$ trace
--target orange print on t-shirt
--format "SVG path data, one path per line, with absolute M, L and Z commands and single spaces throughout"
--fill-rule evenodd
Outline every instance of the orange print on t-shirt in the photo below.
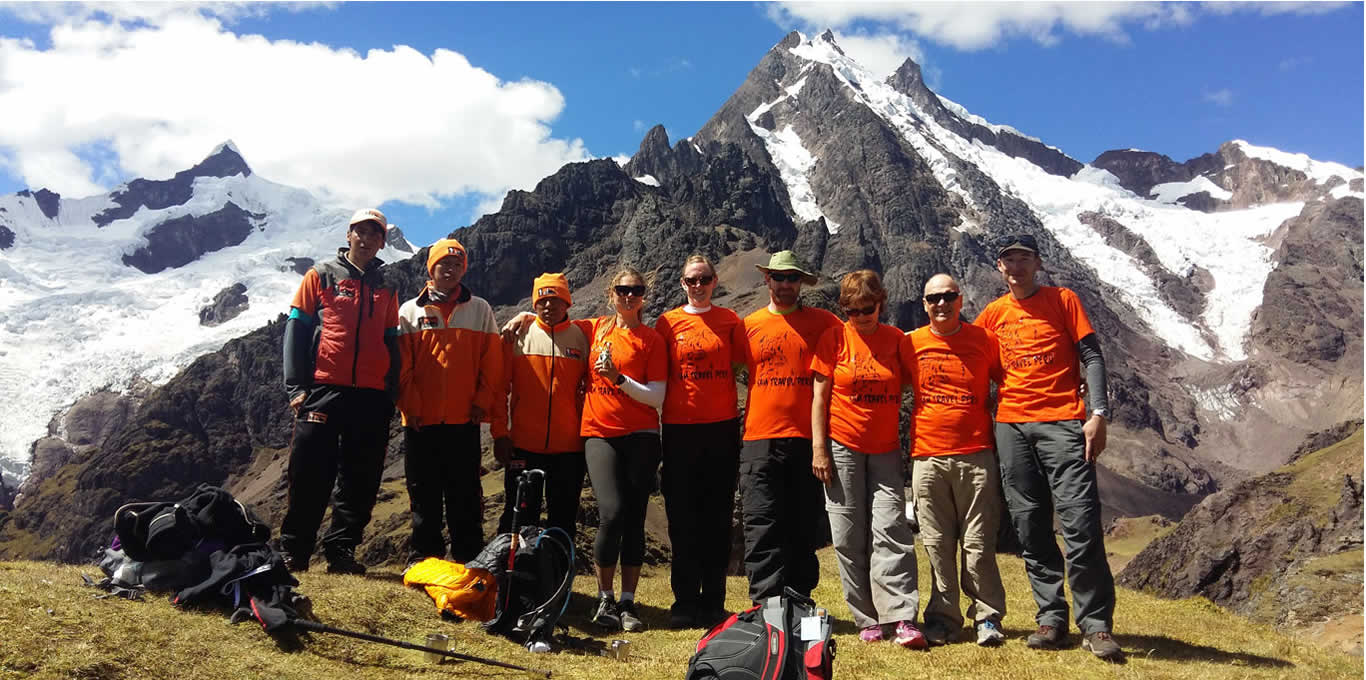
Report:
M 848 323 L 826 331 L 821 339 L 811 363 L 812 371 L 827 376 L 832 382 L 829 410 L 829 434 L 832 439 L 850 449 L 868 454 L 878 454 L 900 451 L 899 414 L 903 370 L 900 359 L 900 349 L 905 334 L 891 326 L 880 324 L 872 334 L 863 336 Z
M 948 336 L 937 336 L 926 326 L 909 333 L 911 382 L 914 392 L 912 457 L 926 457 L 972 453 L 993 447 L 991 414 L 988 410 L 990 382 L 1000 377 L 999 348 L 991 333 L 975 325 L 963 323 L 958 332 Z
M 654 329 L 642 324 L 629 330 L 617 325 L 600 338 L 598 332 L 602 325 L 612 321 L 614 317 L 599 317 L 595 319 L 574 321 L 590 338 L 589 372 L 590 378 L 584 403 L 580 435 L 586 437 L 610 438 L 645 430 L 658 430 L 659 424 L 657 410 L 629 396 L 619 387 L 597 373 L 594 367 L 603 349 L 610 345 L 611 358 L 618 371 L 642 384 L 667 380 L 667 354 L 662 340 Z
M 680 307 L 661 315 L 655 326 L 668 351 L 668 385 L 661 420 L 667 424 L 692 424 L 711 423 L 736 418 L 738 414 L 735 377 L 731 366 L 743 362 L 744 331 L 742 322 L 732 310 L 714 306 L 699 315 Z
M 1034 295 L 1019 301 L 1008 293 L 989 304 L 973 323 L 993 332 L 998 339 L 1004 375 L 999 391 L 997 422 L 1050 422 L 1085 418 L 1085 408 L 1080 395 L 1081 374 L 1076 346 L 1079 341 L 1094 332 L 1076 294 L 1067 288 L 1043 286 Z
M 829 328 L 842 325 L 838 318 L 826 310 L 802 306 L 784 315 L 774 314 L 765 307 L 744 318 L 746 359 L 749 375 L 744 441 L 750 441 L 790 437 L 811 438 L 811 404 L 813 394 L 810 367 L 811 357 L 821 336 Z

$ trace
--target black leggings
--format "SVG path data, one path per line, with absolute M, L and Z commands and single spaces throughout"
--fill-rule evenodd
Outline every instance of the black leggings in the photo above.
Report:
M 585 457 L 599 512 L 599 525 L 594 544 L 594 560 L 598 567 L 613 567 L 619 562 L 624 567 L 639 566 L 643 563 L 645 543 L 644 526 L 648 499 L 655 487 L 656 473 L 660 459 L 660 438 L 656 432 L 639 432 L 612 438 L 587 438 L 585 444 Z

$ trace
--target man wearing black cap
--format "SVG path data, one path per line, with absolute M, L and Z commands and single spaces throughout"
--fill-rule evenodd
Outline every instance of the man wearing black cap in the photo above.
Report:
M 1076 294 L 1067 288 L 1039 285 L 1035 276 L 1043 268 L 1037 243 L 1031 234 L 1011 235 L 1000 242 L 996 264 L 1010 291 L 987 306 L 973 323 L 997 334 L 1005 377 L 1000 385 L 995 434 L 1005 494 L 1037 605 L 1038 630 L 1027 638 L 1029 648 L 1056 648 L 1066 635 L 1068 608 L 1063 589 L 1064 559 L 1057 547 L 1053 531 L 1053 514 L 1056 509 L 1066 549 L 1066 573 L 1073 594 L 1075 620 L 1083 635 L 1083 647 L 1104 660 L 1117 660 L 1124 654 L 1111 635 L 1115 597 L 1114 584 L 1104 549 L 1095 461 L 1105 448 L 1107 408 L 1106 375 L 1099 342 Z M 1083 377 L 1091 413 L 1080 396 Z

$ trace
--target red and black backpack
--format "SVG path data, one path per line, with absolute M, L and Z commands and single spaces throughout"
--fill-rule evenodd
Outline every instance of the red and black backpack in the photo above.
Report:
M 709 631 L 700 641 L 687 669 L 686 680 L 831 680 L 835 649 L 828 612 L 789 587 L 782 596 L 770 597 L 761 604 L 732 616 Z

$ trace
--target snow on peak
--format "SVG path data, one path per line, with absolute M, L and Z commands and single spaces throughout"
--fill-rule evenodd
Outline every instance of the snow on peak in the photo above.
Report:
M 1354 179 L 1363 177 L 1362 173 L 1341 164 L 1314 160 L 1304 153 L 1290 153 L 1269 147 L 1255 146 L 1241 139 L 1231 140 L 1246 156 L 1269 161 L 1281 166 L 1302 172 L 1320 185 L 1335 177 L 1339 177 L 1348 182 Z
M 225 149 L 229 150 L 240 156 L 241 152 L 232 140 L 228 139 L 214 148 L 212 152 L 206 157 L 211 157 L 221 152 Z
M 648 174 L 632 178 L 640 183 L 654 187 L 660 187 L 661 185 L 658 179 L 649 174 Z
M 74 200 L 62 198 L 57 220 L 43 218 L 30 198 L 14 194 L 0 197 L 0 224 L 17 234 L 13 246 L 0 252 L 0 404 L 0 458 L 8 469 L 25 468 L 31 443 L 47 434 L 49 420 L 76 400 L 98 389 L 125 390 L 141 380 L 163 384 L 197 357 L 255 329 L 287 311 L 300 279 L 289 258 L 331 259 L 345 242 L 345 227 L 351 208 L 322 204 L 306 191 L 275 184 L 255 174 L 194 178 L 191 198 L 182 204 L 160 209 L 143 209 L 98 228 L 92 218 L 112 204 L 109 194 Z M 146 234 L 155 226 L 176 218 L 199 216 L 221 210 L 229 201 L 249 214 L 250 232 L 241 244 L 208 253 L 183 266 L 149 274 L 123 264 L 122 257 L 146 245 Z M 236 283 L 245 284 L 250 305 L 241 315 L 213 328 L 199 325 L 199 312 L 219 291 Z M 379 257 L 391 263 L 410 256 L 386 244 Z
M 1150 330 L 1167 344 L 1194 357 L 1218 362 L 1246 358 L 1246 342 L 1265 280 L 1275 265 L 1264 238 L 1301 210 L 1303 203 L 1286 203 L 1208 214 L 1139 197 L 1123 189 L 1112 174 L 1088 165 L 1071 178 L 1052 175 L 1027 160 L 1012 157 L 978 140 L 966 140 L 944 127 L 908 97 L 876 77 L 826 41 L 805 41 L 789 50 L 800 59 L 829 65 L 836 77 L 844 82 L 851 98 L 868 106 L 915 148 L 944 188 L 961 196 L 972 207 L 979 205 L 972 188 L 959 179 L 958 162 L 968 162 L 992 178 L 1003 192 L 1024 202 L 1066 250 L 1093 270 L 1100 281 L 1114 289 Z M 1146 266 L 1129 253 L 1111 245 L 1100 233 L 1079 218 L 1090 211 L 1111 217 L 1150 245 L 1163 268 L 1183 278 L 1200 268 L 1214 280 L 1201 316 L 1193 321 L 1165 302 Z M 972 116 L 954 103 L 944 104 L 961 117 Z M 1197 183 L 1199 189 L 1214 192 L 1218 185 Z M 758 108 L 754 118 L 771 104 Z
M 1155 200 L 1162 203 L 1173 204 L 1183 197 L 1201 192 L 1208 192 L 1213 199 L 1226 201 L 1232 198 L 1232 192 L 1218 185 L 1204 175 L 1198 175 L 1194 179 L 1184 182 L 1174 182 L 1164 183 L 1153 186 L 1149 195 Z

